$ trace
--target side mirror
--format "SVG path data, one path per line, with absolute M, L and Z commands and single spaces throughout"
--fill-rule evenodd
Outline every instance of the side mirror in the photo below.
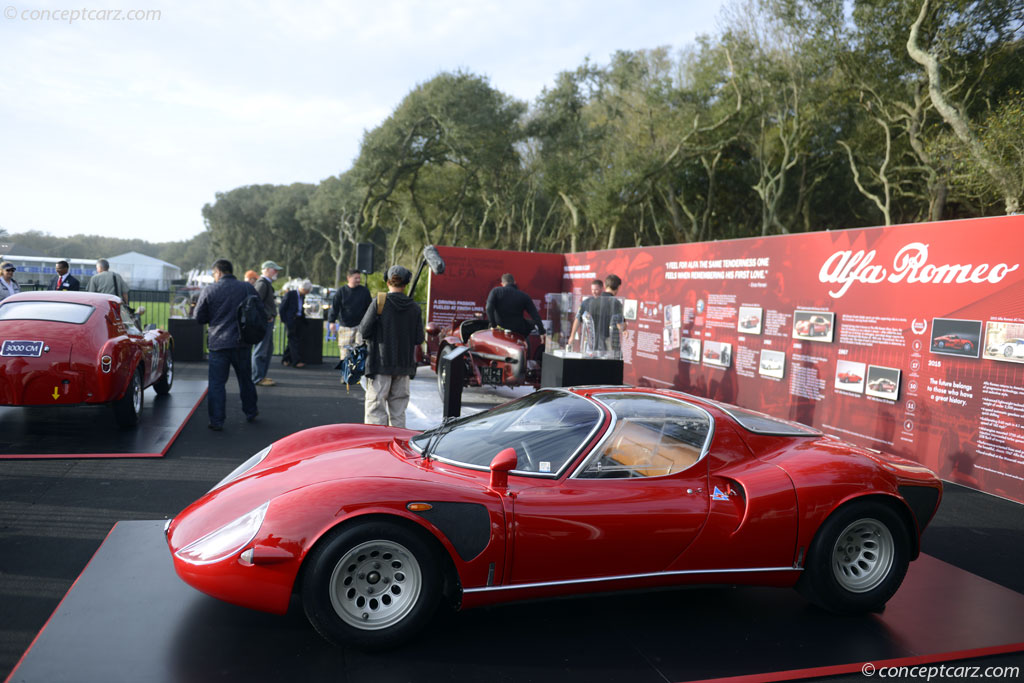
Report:
M 519 459 L 514 448 L 506 448 L 498 453 L 492 460 L 490 464 L 490 488 L 503 488 L 507 487 L 508 479 L 508 472 L 515 468 Z

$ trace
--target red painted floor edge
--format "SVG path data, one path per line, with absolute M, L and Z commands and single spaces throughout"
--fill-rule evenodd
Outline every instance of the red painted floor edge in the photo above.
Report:
M 30 644 L 25 650 L 3 683 L 9 683 L 16 672 L 21 665 L 25 658 L 35 645 L 40 636 L 44 633 L 51 620 L 57 613 L 67 597 L 81 579 L 89 565 L 97 555 L 104 544 L 106 543 L 113 531 L 120 522 L 115 522 L 102 541 L 85 566 L 65 593 L 44 624 L 37 633 Z
M 815 677 L 830 676 L 862 672 L 867 661 L 847 664 L 783 671 L 689 681 L 684 683 L 766 683 L 774 681 L 797 680 Z M 882 668 L 919 666 L 939 662 L 952 661 L 1024 651 L 1024 642 L 1006 645 L 900 658 L 887 660 L 871 661 L 875 672 Z

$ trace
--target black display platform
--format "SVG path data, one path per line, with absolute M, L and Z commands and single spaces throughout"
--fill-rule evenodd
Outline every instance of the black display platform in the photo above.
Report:
M 757 680 L 806 677 L 859 671 L 862 663 L 912 665 L 1024 650 L 1024 596 L 925 555 L 913 563 L 903 586 L 881 615 L 840 618 L 812 607 L 790 589 L 715 587 L 528 603 L 480 609 L 443 617 L 418 642 L 377 655 L 331 646 L 313 632 L 295 601 L 288 615 L 280 617 L 231 606 L 192 590 L 176 577 L 163 536 L 163 520 L 118 522 L 7 680 L 14 682 L 71 682 L 249 680 L 360 681 L 526 681 L 559 683 L 692 681 L 727 676 L 745 676 Z
M 565 357 L 544 352 L 541 370 L 541 387 L 568 387 L 586 385 L 621 385 L 623 381 L 623 360 Z
M 112 408 L 108 405 L 46 406 L 40 407 L 0 407 L 0 459 L 85 458 L 162 457 L 206 394 L 207 381 L 177 380 L 167 396 L 158 396 L 152 388 L 146 389 L 141 421 L 134 430 L 120 430 L 115 421 Z

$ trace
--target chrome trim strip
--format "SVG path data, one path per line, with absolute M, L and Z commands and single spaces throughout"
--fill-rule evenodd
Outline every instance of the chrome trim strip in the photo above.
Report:
M 607 392 L 591 395 L 591 399 L 600 403 L 611 413 L 612 419 L 605 434 L 587 457 L 571 475 L 569 479 L 583 479 L 580 475 L 597 455 L 611 436 L 618 421 L 618 416 L 612 408 L 600 400 L 600 396 L 612 396 L 633 393 L 625 389 L 625 391 Z M 703 412 L 709 420 L 710 427 L 699 457 L 697 461 L 687 469 L 681 471 L 687 471 L 704 460 L 709 451 L 715 433 L 716 423 L 714 416 L 703 407 L 685 400 L 662 394 L 651 394 L 660 398 L 676 402 Z M 675 476 L 680 472 L 675 472 L 670 474 L 644 478 L 646 479 Z
M 628 580 L 664 577 L 692 575 L 751 573 L 790 571 L 804 571 L 799 567 L 785 567 L 714 569 L 690 570 L 682 570 L 666 572 L 657 572 L 578 579 L 495 586 L 489 586 L 463 589 L 463 593 L 479 593 L 483 592 L 538 588 Z

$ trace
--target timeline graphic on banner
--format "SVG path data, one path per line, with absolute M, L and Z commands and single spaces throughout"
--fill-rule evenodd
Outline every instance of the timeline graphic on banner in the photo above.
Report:
M 948 479 L 1024 503 L 1024 231 L 1024 216 L 1003 217 L 787 235 L 716 242 L 619 249 L 561 255 L 525 254 L 480 250 L 465 262 L 487 257 L 533 269 L 534 300 L 552 291 L 572 291 L 578 299 L 587 293 L 590 281 L 614 272 L 624 280 L 619 293 L 629 314 L 622 340 L 626 383 L 673 388 L 803 422 L 860 445 L 875 448 L 919 461 Z M 472 288 L 465 281 L 448 289 L 465 293 Z M 477 286 L 485 299 L 489 287 Z

